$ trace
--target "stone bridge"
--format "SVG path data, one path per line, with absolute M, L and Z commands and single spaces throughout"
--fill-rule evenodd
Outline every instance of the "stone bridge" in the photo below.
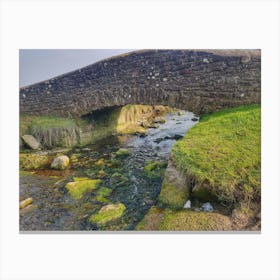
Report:
M 166 105 L 194 112 L 198 114 L 210 112 L 224 108 L 248 104 L 261 103 L 261 50 L 143 50 L 109 58 L 72 72 L 32 85 L 20 89 L 20 112 L 25 114 L 42 115 L 52 115 L 68 117 L 75 117 L 85 115 L 97 110 L 129 104 Z

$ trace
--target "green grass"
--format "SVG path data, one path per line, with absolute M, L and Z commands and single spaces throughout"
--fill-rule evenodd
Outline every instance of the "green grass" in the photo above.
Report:
M 211 193 L 221 201 L 232 203 L 243 201 L 250 203 L 253 200 L 260 200 L 261 184 L 261 112 L 260 105 L 251 105 L 220 111 L 215 113 L 202 116 L 201 120 L 196 126 L 189 130 L 185 137 L 176 143 L 172 149 L 171 156 L 176 166 L 186 173 L 187 176 L 191 176 L 195 178 L 195 185 L 200 188 L 205 186 L 209 189 Z

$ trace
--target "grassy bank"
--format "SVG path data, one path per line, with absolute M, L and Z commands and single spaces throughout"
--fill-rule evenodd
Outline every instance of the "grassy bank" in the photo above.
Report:
M 203 116 L 198 124 L 190 130 L 184 138 L 176 143 L 172 150 L 171 156 L 176 166 L 186 174 L 191 180 L 194 193 L 199 197 L 200 194 L 204 195 L 208 193 L 216 197 L 218 201 L 231 205 L 238 203 L 250 209 L 254 203 L 260 202 L 261 186 L 261 110 L 259 105 L 251 105 L 225 110 Z

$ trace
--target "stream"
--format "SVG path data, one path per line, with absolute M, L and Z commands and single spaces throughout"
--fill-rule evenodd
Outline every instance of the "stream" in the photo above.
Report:
M 164 173 L 172 146 L 178 139 L 182 138 L 191 127 L 195 125 L 198 121 L 192 112 L 180 111 L 179 112 L 169 113 L 165 116 L 167 122 L 156 124 L 155 128 L 148 128 L 146 136 L 128 135 L 119 136 L 114 135 L 93 144 L 80 148 L 75 148 L 65 153 L 70 158 L 71 164 L 70 169 L 65 171 L 41 170 L 27 173 L 20 176 L 20 200 L 33 197 L 32 207 L 20 210 L 20 231 L 55 231 L 114 230 L 133 230 L 137 224 L 151 207 L 157 203 L 157 198 L 160 192 Z M 101 179 L 103 189 L 108 193 L 102 196 L 92 192 L 86 192 L 80 200 L 72 198 L 65 187 L 68 182 L 72 182 L 74 178 Z M 106 204 L 123 203 L 126 208 L 122 217 L 115 222 L 108 223 L 104 225 L 98 225 L 90 222 L 89 217 L 97 212 Z M 118 156 L 119 149 L 123 149 L 127 154 Z

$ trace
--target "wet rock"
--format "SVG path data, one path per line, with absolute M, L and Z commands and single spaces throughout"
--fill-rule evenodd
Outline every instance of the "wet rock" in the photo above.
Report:
M 208 202 L 206 204 L 205 202 L 202 206 L 203 211 L 208 212 L 212 212 L 214 210 L 212 205 Z
M 26 199 L 22 201 L 21 200 L 19 207 L 20 205 L 20 209 L 22 209 L 26 207 L 32 203 L 33 203 L 33 198 L 30 197 Z
M 123 157 L 121 158 L 129 156 L 131 153 L 128 149 L 121 148 L 116 152 L 116 156 L 119 157 Z
M 192 208 L 191 207 L 191 202 L 189 199 L 185 204 L 183 208 L 188 209 Z
M 190 119 L 195 122 L 198 121 L 198 118 L 197 118 L 193 117 L 195 118 Z
M 54 169 L 61 170 L 65 170 L 69 165 L 70 161 L 68 156 L 62 155 L 63 156 L 59 156 L 55 158 L 51 164 L 51 168 Z
M 89 148 L 82 148 L 81 150 L 84 152 L 91 151 L 91 149 Z
M 110 184 L 114 187 L 116 187 L 124 185 L 129 181 L 128 178 L 121 174 L 117 172 L 113 173 L 110 179 Z
M 152 123 L 148 125 L 148 128 L 158 128 L 159 126 L 159 124 L 153 123 Z
M 183 135 L 176 134 L 171 138 L 177 140 L 178 140 L 184 137 L 183 136 Z
M 153 123 L 158 123 L 162 124 L 166 122 L 165 118 L 163 117 L 156 117 L 153 119 Z
M 30 148 L 34 150 L 38 150 L 41 149 L 41 145 L 39 141 L 31 135 L 24 135 L 23 134 L 22 139 L 26 145 Z
M 36 209 L 38 209 L 38 205 L 35 205 L 31 204 L 25 207 L 20 210 L 20 215 L 24 215 L 33 211 Z

